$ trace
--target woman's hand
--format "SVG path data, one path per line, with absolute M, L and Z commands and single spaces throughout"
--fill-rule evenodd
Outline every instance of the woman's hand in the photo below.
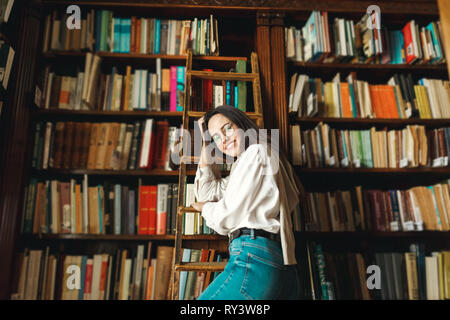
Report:
M 205 203 L 208 203 L 206 202 L 195 202 L 191 204 L 192 207 L 198 211 L 201 212 Z

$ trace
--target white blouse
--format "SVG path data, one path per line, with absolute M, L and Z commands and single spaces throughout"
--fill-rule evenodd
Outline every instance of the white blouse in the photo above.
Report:
M 293 183 L 287 183 L 283 180 L 290 180 L 283 165 L 275 167 L 265 147 L 260 144 L 254 144 L 247 148 L 233 164 L 229 176 L 225 178 L 217 177 L 210 166 L 197 168 L 194 191 L 198 202 L 208 202 L 203 206 L 202 215 L 205 219 L 206 225 L 222 235 L 228 235 L 232 232 L 243 227 L 261 229 L 273 233 L 280 233 L 284 260 L 284 264 L 295 264 L 295 241 L 293 237 L 291 215 L 293 210 L 298 202 L 298 191 Z M 286 191 L 280 195 L 280 190 Z M 283 185 L 279 187 L 281 180 Z M 290 199 L 289 204 L 286 199 Z

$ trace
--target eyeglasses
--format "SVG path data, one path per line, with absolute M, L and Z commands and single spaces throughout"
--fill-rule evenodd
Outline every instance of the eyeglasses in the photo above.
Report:
M 221 131 L 225 137 L 231 137 L 234 133 L 234 129 L 232 125 L 233 124 L 227 123 L 221 129 Z M 222 142 L 222 137 L 218 134 L 214 134 L 216 135 L 212 136 L 212 139 L 216 145 L 220 145 Z

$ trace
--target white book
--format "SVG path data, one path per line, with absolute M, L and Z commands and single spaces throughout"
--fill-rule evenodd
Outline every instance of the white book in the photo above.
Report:
M 301 30 L 295 29 L 294 32 L 294 36 L 295 40 L 294 45 L 295 43 L 295 58 L 293 58 L 297 61 L 303 61 L 303 40 L 301 36 Z
M 177 24 L 180 22 L 176 20 L 171 20 L 172 28 L 170 34 L 170 49 L 169 54 L 171 55 L 175 55 L 176 53 L 176 36 Z
M 308 81 L 308 76 L 306 75 L 299 75 L 297 79 L 297 82 L 295 88 L 292 105 L 292 111 L 295 112 L 299 112 L 301 99 L 306 81 Z
M 194 212 L 186 212 L 185 215 L 185 219 L 184 234 L 187 235 L 194 235 L 195 233 L 195 221 L 196 213 Z M 195 198 L 194 189 L 194 184 L 186 184 L 186 188 L 185 205 L 186 207 L 190 207 L 192 203 L 196 202 Z
M 129 290 L 130 282 L 131 268 L 132 260 L 130 259 L 126 259 L 124 269 L 124 277 L 123 282 L 121 299 L 119 300 L 128 300 Z
M 151 145 L 151 140 L 154 123 L 154 119 L 146 119 L 143 137 L 142 147 L 140 160 L 139 162 L 139 166 L 140 168 L 144 168 L 148 167 L 149 163 L 149 153 Z
M 147 27 L 148 19 L 144 18 L 141 18 L 141 54 L 146 54 L 147 52 Z
M 92 279 L 90 300 L 99 300 L 100 290 L 100 281 L 102 265 L 102 258 L 103 260 L 102 254 L 95 254 L 93 258 Z
M 157 207 L 156 230 L 156 234 L 161 235 L 162 235 L 166 234 L 167 218 L 167 206 L 168 188 L 168 184 L 158 184 L 157 187 Z
M 82 226 L 84 235 L 85 234 L 87 234 L 89 229 L 88 221 L 89 221 L 88 201 L 88 175 L 84 174 L 82 193 L 83 199 L 83 226 Z
M 116 75 L 116 80 L 115 84 L 116 86 L 114 104 L 112 110 L 119 111 L 120 111 L 121 96 L 123 79 L 123 75 L 117 74 Z
M 147 98 L 148 90 L 147 83 L 148 75 L 148 71 L 147 69 L 143 69 L 140 74 L 141 76 L 140 83 L 139 102 L 139 109 L 144 110 L 146 110 L 147 106 Z
M 88 91 L 89 79 L 91 71 L 91 66 L 93 58 L 93 57 L 92 53 L 88 52 L 86 54 L 85 62 L 84 77 L 82 93 L 82 100 L 86 100 L 87 98 Z
M 426 281 L 426 296 L 427 300 L 439 300 L 439 279 L 438 260 L 438 256 L 426 256 L 425 259 Z
M 70 201 L 71 207 L 70 214 L 71 212 L 70 221 L 70 229 L 72 234 L 75 234 L 76 232 L 76 204 L 75 187 L 76 183 L 75 179 L 71 179 L 70 182 Z
M 46 124 L 46 128 L 44 146 L 43 163 L 42 165 L 43 169 L 47 169 L 48 167 L 49 157 L 50 141 L 53 124 L 52 122 L 47 122 Z
M 154 104 L 155 106 L 155 110 L 157 111 L 161 111 L 161 93 L 162 79 L 161 60 L 162 59 L 158 58 L 156 60 L 156 99 Z
M 176 140 L 177 127 L 170 126 L 168 132 L 168 136 L 166 152 L 166 160 L 164 169 L 167 170 L 172 170 L 170 167 L 170 162 L 172 146 L 173 146 Z
M 215 107 L 221 106 L 224 105 L 223 92 L 223 86 L 221 85 L 214 85 L 214 103 Z
M 131 102 L 132 109 L 139 109 L 139 95 L 140 85 L 141 71 L 140 69 L 136 69 L 134 74 L 133 77 L 133 81 L 132 96 L 131 94 L 132 100 L 132 104 Z
M 133 281 L 134 285 L 134 290 L 133 297 L 135 300 L 140 298 L 139 296 L 142 283 L 143 279 L 143 270 L 142 265 L 143 267 L 144 253 L 144 245 L 138 245 L 136 259 L 134 277 Z

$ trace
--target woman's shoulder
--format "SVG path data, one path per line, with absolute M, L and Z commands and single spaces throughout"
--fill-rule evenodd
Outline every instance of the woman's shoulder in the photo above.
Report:
M 242 153 L 241 157 L 241 161 L 244 160 L 250 161 L 249 160 L 255 161 L 259 163 L 265 164 L 269 158 L 269 156 L 267 150 L 267 146 L 262 144 L 252 144 Z

